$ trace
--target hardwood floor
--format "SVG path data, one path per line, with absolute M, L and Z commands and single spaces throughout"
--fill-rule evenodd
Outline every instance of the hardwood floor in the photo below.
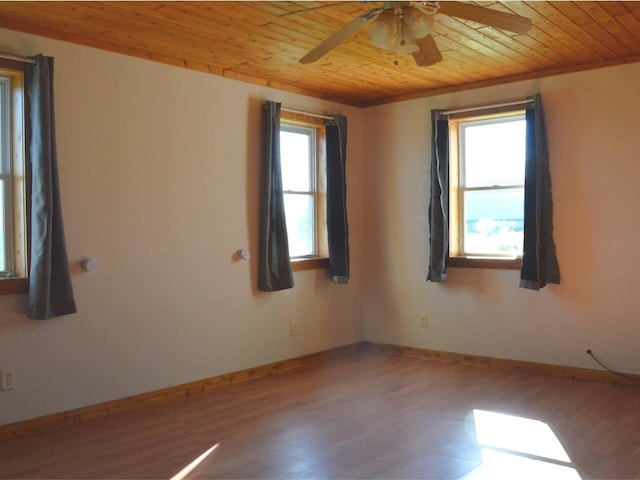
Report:
M 74 425 L 44 434 L 0 442 L 0 478 L 152 478 L 156 479 L 207 478 L 338 478 L 519 479 L 640 478 L 640 388 L 409 358 L 362 350 L 313 365 L 142 409 Z

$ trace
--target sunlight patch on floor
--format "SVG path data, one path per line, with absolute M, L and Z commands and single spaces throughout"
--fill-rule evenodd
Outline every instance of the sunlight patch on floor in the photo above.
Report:
M 172 480 L 183 480 L 201 463 L 219 446 L 219 444 L 215 444 L 186 466 L 179 472 L 170 479 Z
M 460 480 L 538 480 L 542 479 L 565 480 L 582 480 L 577 471 L 572 467 L 521 456 L 520 455 L 482 448 L 482 460 L 483 464 L 466 475 Z
M 518 478 L 518 480 L 547 478 L 557 480 L 580 480 L 581 478 L 559 440 L 550 427 L 544 422 L 537 420 L 481 410 L 474 410 L 473 414 L 478 445 L 481 447 L 482 465 L 465 476 L 462 480 L 472 480 L 489 479 L 493 480 Z

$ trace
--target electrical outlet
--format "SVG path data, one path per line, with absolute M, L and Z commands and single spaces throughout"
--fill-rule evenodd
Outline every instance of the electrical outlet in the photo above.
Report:
M 290 322 L 290 336 L 296 336 L 298 333 L 297 323 L 295 322 Z
M 420 327 L 423 328 L 428 328 L 428 316 L 425 314 L 420 317 Z
M 9 369 L 0 371 L 0 390 L 4 391 L 11 390 L 15 388 L 15 369 Z

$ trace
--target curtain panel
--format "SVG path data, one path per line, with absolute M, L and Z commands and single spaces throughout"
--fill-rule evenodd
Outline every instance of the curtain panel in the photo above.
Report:
M 348 283 L 350 271 L 349 260 L 349 246 L 346 195 L 347 190 L 346 181 L 346 156 L 347 134 L 347 118 L 340 115 L 334 115 L 333 120 L 327 121 L 326 126 L 327 211 L 327 228 L 330 270 L 330 275 L 333 282 L 342 284 Z
M 280 120 L 281 104 L 267 101 L 264 106 L 262 159 L 260 203 L 260 224 L 258 290 L 263 291 L 277 291 L 292 288 L 294 284 L 289 252 L 285 213 L 280 160 Z
M 551 283 L 560 284 L 560 276 L 553 236 L 553 204 L 551 190 L 551 181 L 548 150 L 540 95 L 536 94 L 532 98 L 526 109 L 526 155 L 525 160 L 524 225 L 524 241 L 520 287 L 537 290 Z
M 37 55 L 34 59 L 36 63 L 25 65 L 25 80 L 27 96 L 26 154 L 31 173 L 30 193 L 31 198 L 29 296 L 27 317 L 34 319 L 47 319 L 77 312 L 71 280 L 62 215 L 56 147 L 53 78 L 53 58 Z
M 429 225 L 430 229 L 429 250 L 429 267 L 427 280 L 434 282 L 443 282 L 447 280 L 445 261 L 448 253 L 448 191 L 449 149 L 449 125 L 448 118 L 442 115 L 440 110 L 432 110 L 432 138 L 430 183 Z
M 553 208 L 549 159 L 540 93 L 528 99 L 526 110 L 525 190 L 524 211 L 524 240 L 520 287 L 537 290 L 551 283 L 560 284 L 560 277 L 553 235 Z M 449 128 L 448 118 L 438 110 L 432 110 L 432 128 L 431 177 L 429 215 L 430 236 L 429 243 L 429 267 L 427 281 L 442 282 L 447 280 L 445 263 L 448 252 L 448 202 Z

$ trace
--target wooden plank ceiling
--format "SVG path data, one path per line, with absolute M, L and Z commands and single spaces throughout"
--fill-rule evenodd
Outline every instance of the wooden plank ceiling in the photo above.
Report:
M 315 63 L 301 65 L 298 59 L 356 16 L 383 4 L 379 2 L 300 2 L 172 1 L 60 2 L 0 1 L 0 27 L 26 32 L 214 74 L 359 106 L 365 106 L 542 76 L 640 61 L 640 1 L 573 2 L 569 1 L 492 1 L 474 2 L 481 6 L 530 18 L 534 27 L 525 34 L 516 34 L 439 13 L 435 15 L 434 39 L 443 56 L 443 61 L 431 66 L 417 67 L 411 55 L 397 55 L 398 65 L 394 64 L 395 56 L 370 45 L 365 27 Z M 6 52 L 27 55 L 46 52 Z

